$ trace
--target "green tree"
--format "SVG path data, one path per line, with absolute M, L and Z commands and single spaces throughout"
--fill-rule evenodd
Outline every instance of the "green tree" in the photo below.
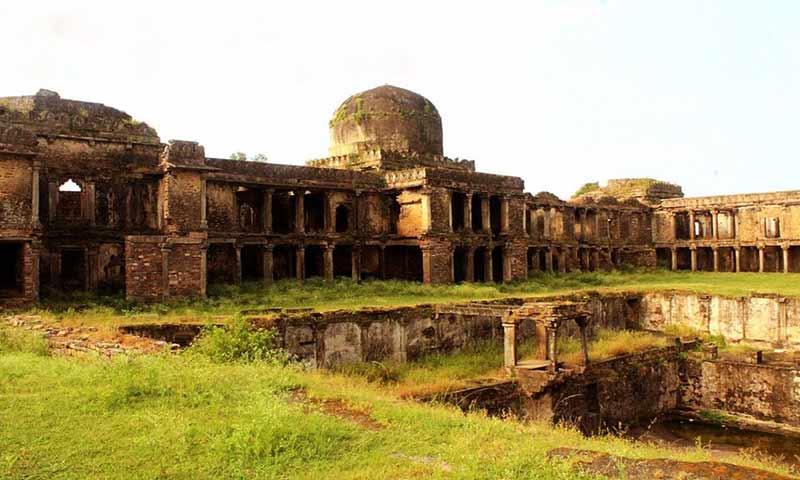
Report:
M 599 182 L 588 182 L 583 185 L 577 190 L 573 196 L 573 198 L 577 197 L 590 192 L 600 189 Z
M 243 152 L 236 152 L 232 154 L 229 156 L 230 160 L 246 161 L 247 157 L 245 153 Z

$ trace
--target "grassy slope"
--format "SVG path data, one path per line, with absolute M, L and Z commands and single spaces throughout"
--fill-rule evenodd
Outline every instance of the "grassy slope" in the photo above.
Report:
M 67 323 L 104 324 L 108 325 L 157 322 L 204 322 L 210 319 L 218 321 L 242 310 L 269 307 L 310 307 L 321 310 L 354 309 L 363 307 L 400 305 L 502 298 L 512 296 L 531 296 L 586 290 L 609 291 L 638 291 L 677 290 L 734 296 L 755 293 L 776 293 L 788 296 L 800 296 L 800 274 L 715 273 L 655 271 L 651 272 L 607 273 L 577 273 L 561 275 L 538 275 L 526 281 L 510 284 L 472 284 L 427 286 L 417 283 L 394 281 L 377 281 L 358 284 L 345 280 L 328 283 L 317 280 L 308 281 L 301 289 L 294 281 L 283 281 L 267 288 L 259 284 L 213 287 L 210 298 L 202 300 L 177 300 L 171 303 L 145 306 L 126 302 L 118 298 L 103 298 L 90 295 L 48 300 L 33 311 L 49 319 L 57 319 Z
M 295 369 L 256 364 L 213 364 L 199 356 L 145 357 L 112 361 L 63 359 L 18 352 L 0 352 L 0 478 L 174 478 L 325 478 L 348 479 L 400 478 L 583 478 L 561 464 L 545 462 L 544 455 L 549 448 L 568 446 L 599 450 L 632 457 L 668 457 L 687 460 L 708 460 L 709 452 L 699 449 L 678 452 L 629 442 L 613 437 L 586 439 L 573 431 L 489 418 L 479 414 L 465 414 L 448 407 L 424 405 L 398 399 L 395 394 L 353 377 L 302 372 Z M 351 421 L 314 411 L 288 400 L 290 388 L 306 387 L 312 397 L 343 398 L 353 406 L 369 410 L 385 429 L 371 430 Z M 738 456 L 736 463 L 765 467 L 753 458 Z

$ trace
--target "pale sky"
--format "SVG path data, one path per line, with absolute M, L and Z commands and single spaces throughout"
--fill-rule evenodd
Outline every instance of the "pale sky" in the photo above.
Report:
M 34 94 L 40 87 L 58 91 L 62 97 L 103 103 L 123 110 L 157 129 L 162 139 L 196 140 L 205 146 L 208 156 L 228 157 L 232 152 L 265 153 L 271 162 L 295 164 L 328 155 L 328 121 L 341 102 L 351 94 L 387 83 L 416 91 L 434 102 L 443 118 L 445 155 L 476 160 L 479 171 L 522 176 L 529 192 L 550 191 L 566 199 L 585 181 L 647 176 L 679 183 L 688 196 L 800 189 L 800 1 L 556 1 L 492 2 L 376 1 L 189 2 L 29 1 L 2 2 L 0 96 Z

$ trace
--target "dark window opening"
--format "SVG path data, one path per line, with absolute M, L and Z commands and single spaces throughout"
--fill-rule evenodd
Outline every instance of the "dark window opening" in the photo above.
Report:
M 687 213 L 675 213 L 675 220 L 676 230 L 675 234 L 677 240 L 688 240 L 690 237 L 690 226 L 689 217 Z
M 304 256 L 305 264 L 305 274 L 304 278 L 322 277 L 324 274 L 324 251 L 322 246 L 316 245 L 310 245 L 305 248 L 305 258 Z
M 241 254 L 242 280 L 248 281 L 261 280 L 264 278 L 263 271 L 263 247 L 259 245 L 247 245 L 242 247 Z
M 306 232 L 322 232 L 325 227 L 325 207 L 326 201 L 324 193 L 306 193 L 304 200 L 304 226 Z
M 276 245 L 273 250 L 273 277 L 275 280 L 296 278 L 296 254 L 295 247 L 291 245 Z
M 667 248 L 656 248 L 657 263 L 657 267 L 665 269 L 671 269 L 671 249 Z
M 527 259 L 527 266 L 529 274 L 538 270 L 539 268 L 538 254 L 538 250 L 534 248 L 528 248 L 526 253 Z
M 487 249 L 483 247 L 475 250 L 474 259 L 474 269 L 475 281 L 486 282 L 492 280 L 487 277 L 486 261 L 487 253 Z
M 528 235 L 532 235 L 534 230 L 533 223 L 534 219 L 532 211 L 526 208 L 525 213 L 525 224 L 526 232 Z
M 360 275 L 362 279 L 374 279 L 381 278 L 382 273 L 381 256 L 380 246 L 363 246 L 361 250 L 360 267 L 361 268 Z
M 23 245 L 20 243 L 0 243 L 0 265 L 3 265 L 0 269 L 0 297 L 7 296 L 14 296 L 23 292 Z
M 502 282 L 504 278 L 504 256 L 503 247 L 495 247 L 492 251 L 492 277 L 495 282 Z
M 545 272 L 549 269 L 547 269 L 547 264 L 546 253 L 544 250 L 540 250 L 538 253 L 539 270 Z
M 691 270 L 691 253 L 690 249 L 686 248 L 677 248 L 677 264 L 678 270 Z
M 288 191 L 274 193 L 272 200 L 272 209 L 273 231 L 279 234 L 288 234 L 294 232 L 295 228 L 295 207 L 296 197 L 294 192 Z
M 236 253 L 233 245 L 229 243 L 217 243 L 209 245 L 207 252 L 207 278 L 208 284 L 227 284 L 234 283 L 236 272 Z
M 713 271 L 713 251 L 711 248 L 703 247 L 697 249 L 697 270 L 702 271 Z
M 481 196 L 478 194 L 474 194 L 471 199 L 471 211 L 472 217 L 471 221 L 472 225 L 472 230 L 475 232 L 481 232 L 483 229 L 482 202 Z
M 345 233 L 349 231 L 349 224 L 350 212 L 349 208 L 345 205 L 340 205 L 336 207 L 335 214 L 335 231 L 338 233 Z
M 416 281 L 422 281 L 423 277 L 422 258 L 422 253 L 420 248 L 415 246 L 387 246 L 385 254 L 387 279 L 396 279 Z
M 765 238 L 780 238 L 780 222 L 778 218 L 764 218 L 765 230 Z
M 465 281 L 467 277 L 467 251 L 462 247 L 455 247 L 453 255 L 453 261 L 454 283 L 460 283 Z
M 58 201 L 56 209 L 56 214 L 58 218 L 65 219 L 78 219 L 82 217 L 82 190 L 80 186 L 71 179 L 63 183 L 59 188 L 58 197 Z
M 545 236 L 545 219 L 544 215 L 537 215 L 536 220 L 536 233 L 539 238 L 544 238 Z
M 465 229 L 465 219 L 464 212 L 467 199 L 465 194 L 460 192 L 452 192 L 451 199 L 452 231 L 457 232 Z
M 492 233 L 496 235 L 501 232 L 502 222 L 501 216 L 502 214 L 502 199 L 497 196 L 491 196 L 489 204 L 490 212 L 490 224 Z
M 240 187 L 239 191 L 236 192 L 236 196 L 239 213 L 239 226 L 242 231 L 249 232 L 257 232 L 261 230 L 261 213 L 263 202 L 263 192 L 260 190 L 253 190 Z
M 343 245 L 338 245 L 334 247 L 333 256 L 333 273 L 334 277 L 352 277 L 352 247 Z
M 83 250 L 63 250 L 61 254 L 61 285 L 63 290 L 68 291 L 80 290 L 85 289 L 86 285 L 85 278 L 86 271 L 85 254 Z
M 398 194 L 393 194 L 389 196 L 389 223 L 388 228 L 389 234 L 398 234 L 398 226 L 400 218 L 401 209 L 401 205 L 398 201 Z
M 559 272 L 560 270 L 560 255 L 559 255 L 555 252 L 554 252 L 552 257 L 553 271 L 555 272 Z

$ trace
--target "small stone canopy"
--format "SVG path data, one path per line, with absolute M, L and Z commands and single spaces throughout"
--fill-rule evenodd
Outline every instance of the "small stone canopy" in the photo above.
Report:
M 435 106 L 426 98 L 409 90 L 389 85 L 385 85 L 350 96 L 335 112 L 330 122 L 330 155 L 334 156 L 355 154 L 376 149 L 438 155 L 443 155 L 443 138 L 441 118 Z
M 528 368 L 537 369 L 545 367 L 551 372 L 555 372 L 558 367 L 557 337 L 559 328 L 564 321 L 573 320 L 577 323 L 580 331 L 584 366 L 589 362 L 586 330 L 590 316 L 585 302 L 559 301 L 557 302 L 545 302 L 527 303 L 518 308 L 509 311 L 502 319 L 504 330 L 504 365 L 509 368 L 522 367 L 518 362 L 516 343 L 516 327 L 519 322 L 526 319 L 533 319 L 536 324 L 536 333 L 539 344 L 538 353 L 539 361 L 534 361 Z

